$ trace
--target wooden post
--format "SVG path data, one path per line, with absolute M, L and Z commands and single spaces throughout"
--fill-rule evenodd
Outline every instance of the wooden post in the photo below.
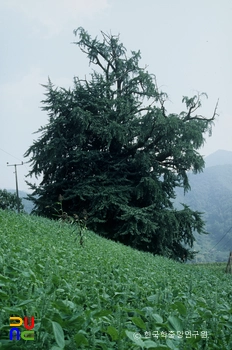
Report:
M 19 214 L 20 212 L 20 203 L 18 190 L 18 186 L 17 171 L 17 166 L 22 165 L 23 165 L 23 161 L 21 164 L 14 164 L 10 165 L 7 161 L 7 166 L 14 166 L 15 168 L 15 175 L 16 185 L 16 189 L 17 205 L 17 209 Z
M 227 273 L 229 273 L 227 272 L 232 273 L 232 253 L 231 251 L 229 257 L 228 262 L 226 267 L 226 271 L 225 272 Z

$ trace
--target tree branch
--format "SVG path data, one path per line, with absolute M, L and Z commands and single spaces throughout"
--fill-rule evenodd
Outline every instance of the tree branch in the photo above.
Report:
M 191 116 L 191 114 L 197 110 L 201 105 L 200 98 L 198 94 L 198 98 L 196 102 L 195 102 L 191 105 L 187 114 L 183 119 L 184 121 L 193 120 L 202 120 L 210 122 L 210 121 L 214 120 L 217 115 L 217 111 L 219 100 L 218 98 L 218 100 L 215 107 L 213 115 L 211 118 L 206 118 L 201 115 L 199 115 Z

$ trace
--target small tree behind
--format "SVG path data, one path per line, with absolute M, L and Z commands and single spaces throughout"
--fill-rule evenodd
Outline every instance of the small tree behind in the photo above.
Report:
M 14 211 L 18 210 L 18 201 L 17 197 L 15 193 L 11 193 L 4 189 L 5 190 L 0 190 L 0 208 L 4 210 L 14 210 Z M 22 203 L 22 199 L 20 197 L 19 200 L 19 209 L 23 211 L 24 207 Z
M 31 170 L 29 175 L 42 176 L 42 180 L 39 186 L 29 184 L 33 192 L 32 196 L 37 214 L 53 216 L 48 210 L 61 194 L 64 198 L 63 203 L 65 212 L 78 214 L 85 210 L 88 214 L 88 227 L 107 237 L 139 249 L 175 258 L 192 257 L 189 247 L 192 247 L 194 240 L 193 232 L 204 233 L 204 223 L 199 212 L 192 210 L 184 204 L 182 210 L 175 210 L 172 203 L 175 196 L 175 187 L 183 187 L 186 191 L 190 189 L 187 172 L 191 170 L 195 173 L 202 171 L 204 166 L 204 160 L 197 150 L 204 144 L 204 132 L 211 132 L 211 126 L 216 114 L 216 108 L 211 118 L 206 118 L 196 112 L 201 105 L 201 99 L 205 94 L 195 96 L 191 98 L 183 97 L 183 102 L 186 106 L 186 111 L 176 114 L 168 114 L 165 108 L 166 94 L 158 90 L 155 77 L 139 66 L 140 52 L 132 51 L 129 57 L 125 48 L 118 37 L 102 33 L 102 41 L 93 38 L 81 27 L 74 33 L 80 37 L 77 45 L 86 55 L 92 65 L 97 66 L 89 81 L 74 78 L 74 88 L 69 90 L 55 88 L 50 80 L 46 86 L 46 98 L 43 102 L 43 109 L 49 114 L 49 123 L 40 129 L 41 137 L 26 151 L 25 156 L 31 156 Z

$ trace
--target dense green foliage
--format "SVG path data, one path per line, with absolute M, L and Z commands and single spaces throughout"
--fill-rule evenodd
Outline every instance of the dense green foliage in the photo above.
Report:
M 232 297 L 232 283 L 231 276 L 224 273 L 225 265 L 187 265 L 178 263 L 163 257 L 155 257 L 149 253 L 141 252 L 100 237 L 86 230 L 84 246 L 80 245 L 76 239 L 77 231 L 71 226 L 57 221 L 4 211 L 0 211 L 0 335 L 0 349 L 30 349 L 73 350 L 77 349 L 110 350 L 168 349 L 177 350 L 207 349 L 230 350 L 232 346 L 232 311 L 231 307 Z M 9 341 L 9 319 L 12 315 L 21 317 L 28 316 L 35 316 L 35 341 L 23 341 Z M 206 338 L 201 332 L 207 332 Z M 192 331 L 191 336 L 186 333 Z
M 195 173 L 202 171 L 204 164 L 203 158 L 197 151 L 204 143 L 204 133 L 211 130 L 211 125 L 216 113 L 209 119 L 195 113 L 201 105 L 201 94 L 192 98 L 182 97 L 187 109 L 179 114 L 167 114 L 165 107 L 166 94 L 159 91 L 154 76 L 139 66 L 140 52 L 132 51 L 130 57 L 117 37 L 103 33 L 103 40 L 94 39 L 81 27 L 74 33 L 80 37 L 77 45 L 87 56 L 91 64 L 96 66 L 96 70 L 92 73 L 90 81 L 74 78 L 74 89 L 55 88 L 50 80 L 45 87 L 47 91 L 43 109 L 49 114 L 49 123 L 38 131 L 43 133 L 24 154 L 30 158 L 32 168 L 29 175 L 42 176 L 42 181 L 38 186 L 30 184 L 33 193 L 36 213 L 52 217 L 53 213 L 52 206 L 61 194 L 64 198 L 64 209 L 67 213 L 79 215 L 84 209 L 88 214 L 88 227 L 107 237 L 139 249 L 174 258 L 191 257 L 190 249 L 194 240 L 193 230 L 199 233 L 204 232 L 204 223 L 199 212 L 184 206 L 178 211 L 173 208 L 172 201 L 175 195 L 174 190 L 177 186 L 183 187 L 185 191 L 189 189 L 187 171 L 191 170 Z
M 15 193 L 11 193 L 6 190 L 7 189 L 1 190 L 0 188 L 0 209 L 7 210 L 12 210 L 16 211 L 18 208 L 18 203 L 19 205 L 19 210 L 23 210 L 24 209 L 21 198 L 19 198 L 19 204 L 18 201 L 17 196 Z

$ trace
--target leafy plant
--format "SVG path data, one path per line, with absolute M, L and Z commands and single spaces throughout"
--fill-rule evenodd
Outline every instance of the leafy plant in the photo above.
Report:
M 55 212 L 54 216 L 58 217 L 60 222 L 70 224 L 74 226 L 76 230 L 75 231 L 79 232 L 80 239 L 79 241 L 81 246 L 85 245 L 84 244 L 84 233 L 87 228 L 86 225 L 87 217 L 88 219 L 87 211 L 84 209 L 82 213 L 81 218 L 76 214 L 75 213 L 71 216 L 64 212 L 63 207 L 63 199 L 64 199 L 62 195 L 59 195 L 58 200 L 59 201 L 55 203 L 56 207 L 58 204 L 58 210 L 55 206 L 51 207 L 53 208 Z M 77 235 L 75 241 L 76 241 L 78 237 Z M 48 206 L 48 208 L 52 208 L 50 207 Z
M 232 285 L 231 276 L 224 273 L 226 264 L 184 265 L 166 258 L 138 251 L 107 239 L 102 238 L 90 231 L 86 230 L 85 249 L 73 243 L 76 234 L 70 224 L 62 223 L 62 234 L 58 234 L 61 223 L 53 220 L 9 212 L 0 211 L 0 329 L 1 335 L 0 344 L 3 349 L 51 349 L 55 350 L 96 349 L 110 350 L 155 349 L 197 350 L 208 349 L 232 349 L 231 289 Z M 9 316 L 35 316 L 35 341 L 22 340 L 13 342 L 9 340 Z

